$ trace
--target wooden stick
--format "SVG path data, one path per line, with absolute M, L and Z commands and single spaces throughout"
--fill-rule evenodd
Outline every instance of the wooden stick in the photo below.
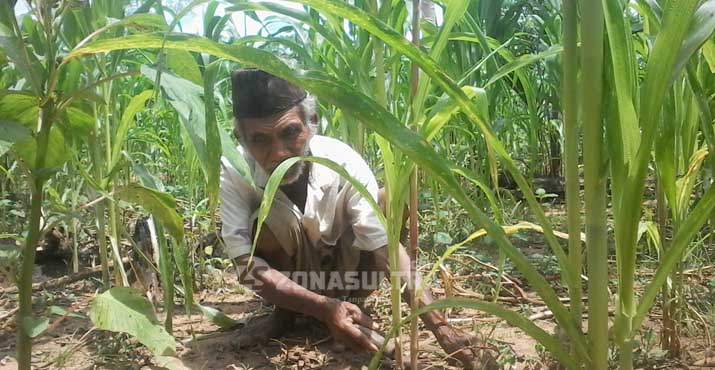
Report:
M 715 357 L 707 357 L 705 358 L 697 361 L 693 363 L 693 366 L 708 367 L 715 367 Z
M 55 288 L 81 280 L 83 280 L 97 273 L 101 272 L 103 266 L 95 266 L 95 267 L 69 275 L 54 279 L 49 280 L 39 283 L 34 283 L 32 286 L 33 291 L 51 288 Z M 14 294 L 19 292 L 17 286 L 13 286 L 5 289 L 0 289 L 0 295 L 5 294 Z M 122 259 L 123 264 L 129 263 L 129 258 L 127 257 Z M 111 267 L 114 264 L 110 264 Z

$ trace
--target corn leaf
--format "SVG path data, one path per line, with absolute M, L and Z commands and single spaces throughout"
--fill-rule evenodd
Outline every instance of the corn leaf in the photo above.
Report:
M 672 80 L 677 77 L 694 54 L 712 35 L 715 28 L 715 0 L 708 0 L 703 3 L 693 15 L 689 29 L 681 45 L 679 53 L 672 74 Z
M 219 310 L 208 306 L 204 306 L 200 304 L 196 304 L 195 307 L 205 316 L 208 320 L 222 329 L 230 329 L 235 327 L 241 323 L 237 320 L 235 320 L 225 314 Z
M 21 141 L 29 137 L 31 133 L 26 127 L 20 124 L 10 121 L 0 120 L 0 156 L 4 155 L 13 145 L 16 142 Z
M 13 121 L 21 124 L 35 132 L 37 123 L 39 109 L 38 106 L 38 98 L 34 96 L 25 93 L 13 91 L 5 91 L 0 97 L 0 116 L 4 120 Z
M 168 231 L 177 242 L 183 241 L 184 233 L 182 219 L 176 210 L 176 203 L 173 197 L 169 194 L 137 184 L 131 184 L 118 188 L 115 192 L 115 197 L 122 200 L 141 206 L 149 213 L 158 219 L 167 227 Z
M 132 98 L 126 108 L 122 116 L 114 138 L 112 142 L 112 147 L 111 162 L 110 167 L 110 174 L 120 159 L 120 152 L 125 145 L 125 141 L 132 122 L 134 122 L 135 115 L 143 110 L 147 101 L 152 98 L 154 94 L 154 90 L 148 89 L 137 95 Z
M 16 142 L 13 150 L 22 160 L 25 166 L 29 169 L 33 171 L 51 170 L 56 169 L 70 159 L 72 150 L 59 127 L 52 127 L 50 131 L 47 148 L 45 163 L 43 169 L 36 168 L 37 141 L 35 137 L 29 136 L 20 141 Z
M 174 339 L 158 322 L 150 302 L 134 289 L 123 287 L 115 287 L 99 295 L 93 301 L 89 313 L 90 318 L 94 325 L 100 329 L 130 334 L 149 349 L 155 355 L 171 355 L 175 353 L 176 343 Z
M 0 23 L 0 47 L 6 56 L 15 66 L 25 79 L 35 93 L 39 93 L 46 73 L 42 65 L 34 54 L 30 53 L 22 39 L 13 32 L 9 25 Z M 6 2 L 3 2 L 0 6 L 7 7 Z

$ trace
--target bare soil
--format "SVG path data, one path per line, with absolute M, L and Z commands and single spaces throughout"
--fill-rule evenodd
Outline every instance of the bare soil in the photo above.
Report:
M 199 314 L 185 315 L 182 307 L 177 305 L 174 322 L 174 334 L 179 341 L 193 339 L 191 343 L 179 346 L 177 363 L 172 369 L 225 369 L 229 370 L 266 369 L 365 369 L 372 355 L 347 350 L 335 344 L 323 324 L 306 318 L 299 320 L 297 327 L 282 338 L 267 343 L 237 350 L 232 342 L 240 330 L 221 333 L 218 327 Z M 36 315 L 46 315 L 52 306 L 74 310 L 73 314 L 65 317 L 55 314 L 51 315 L 50 328 L 33 342 L 33 369 L 161 369 L 146 349 L 126 335 L 95 330 L 86 315 L 91 301 L 98 291 L 99 282 L 95 277 L 57 288 L 36 292 L 34 298 Z M 451 323 L 500 347 L 499 361 L 504 369 L 517 370 L 555 369 L 551 360 L 540 350 L 536 342 L 520 330 L 481 312 L 463 309 L 447 312 Z M 197 291 L 196 298 L 201 304 L 219 309 L 234 319 L 246 321 L 269 313 L 272 308 L 264 305 L 262 299 L 238 286 L 232 267 L 224 271 L 218 270 L 203 280 L 207 287 Z M 650 347 L 644 347 L 642 337 L 639 355 L 643 369 L 715 369 L 715 352 L 703 331 L 685 330 L 683 358 L 677 361 L 665 359 L 658 350 L 659 314 L 656 308 L 646 323 L 644 332 L 651 331 L 655 338 L 649 341 Z M 16 369 L 15 355 L 16 327 L 14 315 L 8 315 L 17 305 L 16 295 L 0 293 L 0 370 Z M 447 356 L 437 344 L 432 334 L 421 326 L 419 334 L 420 344 L 419 363 L 421 369 L 460 369 L 448 363 Z M 543 311 L 544 307 L 535 303 L 538 299 L 515 277 L 514 286 L 504 285 L 507 306 L 528 316 Z M 386 288 L 368 298 L 365 307 L 384 332 L 389 330 L 390 307 Z M 461 276 L 456 271 L 451 280 L 473 294 L 493 283 L 486 274 L 470 273 Z M 549 333 L 558 332 L 552 317 L 546 316 L 532 321 Z M 455 289 L 444 289 L 444 280 L 440 280 L 435 290 L 437 298 L 444 297 L 445 290 L 454 293 Z M 525 254 L 545 253 L 542 246 L 528 241 L 530 248 Z M 39 281 L 53 277 L 40 274 L 34 280 Z M 393 368 L 391 363 L 383 362 L 382 369 Z M 715 323 L 693 323 L 694 328 Z M 652 272 L 645 270 L 638 272 L 646 277 Z M 550 276 L 550 280 L 557 281 L 559 276 Z M 463 289 L 455 294 L 465 294 Z M 202 340 L 207 335 L 214 337 Z

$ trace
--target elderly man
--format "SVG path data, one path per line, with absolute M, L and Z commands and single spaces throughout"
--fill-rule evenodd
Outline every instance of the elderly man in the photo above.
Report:
M 250 257 L 258 210 L 267 179 L 280 163 L 291 157 L 308 155 L 330 159 L 340 165 L 365 186 L 374 198 L 378 198 L 378 186 L 373 174 L 363 159 L 347 145 L 337 140 L 313 134 L 317 119 L 314 100 L 302 89 L 284 80 L 256 69 L 242 69 L 232 74 L 235 133 L 254 179 L 255 187 L 248 184 L 226 160 L 222 160 L 221 190 L 223 234 L 228 256 L 233 259 L 238 269 L 241 283 L 248 286 L 276 307 L 274 313 L 253 330 L 265 339 L 278 337 L 291 326 L 296 313 L 312 316 L 325 324 L 335 339 L 357 349 L 374 351 L 378 349 L 367 333 L 375 327 L 371 319 L 355 304 L 375 290 L 380 280 L 389 272 L 386 233 L 369 204 L 350 183 L 325 166 L 299 161 L 286 172 L 259 238 L 254 255 Z M 453 327 L 437 312 L 422 314 L 421 319 L 447 353 L 469 367 L 481 361 L 472 346 L 472 337 Z M 400 270 L 404 279 L 410 275 L 410 258 L 400 245 Z M 433 300 L 427 289 L 419 300 L 419 305 L 427 305 Z M 408 283 L 403 300 L 413 293 Z

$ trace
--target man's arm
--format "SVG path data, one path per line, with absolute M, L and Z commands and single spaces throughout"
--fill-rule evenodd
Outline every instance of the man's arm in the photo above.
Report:
M 279 307 L 309 315 L 325 323 L 336 338 L 357 349 L 365 349 L 376 351 L 377 347 L 370 340 L 355 324 L 358 324 L 371 329 L 377 329 L 370 317 L 361 312 L 357 306 L 315 293 L 303 287 L 272 267 L 260 257 L 254 256 L 250 262 L 248 254 L 235 259 L 239 274 L 240 282 L 250 288 L 269 302 Z

